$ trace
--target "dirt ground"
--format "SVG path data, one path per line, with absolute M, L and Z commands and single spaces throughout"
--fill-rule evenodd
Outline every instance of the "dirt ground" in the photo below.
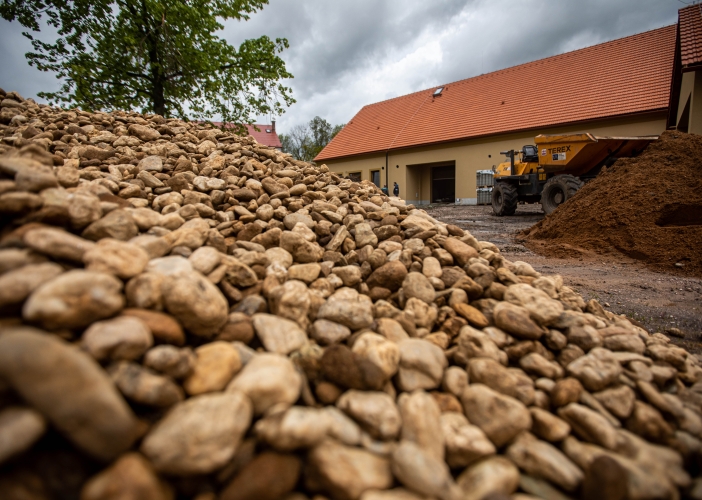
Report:
M 624 257 L 600 256 L 593 254 L 577 258 L 548 258 L 532 252 L 515 239 L 517 233 L 532 226 L 544 217 L 540 205 L 524 205 L 520 204 L 515 215 L 508 217 L 495 217 L 490 206 L 431 205 L 425 208 L 429 214 L 441 221 L 454 224 L 471 232 L 477 239 L 495 243 L 510 261 L 520 260 L 529 263 L 539 272 L 546 274 L 561 274 L 566 285 L 581 293 L 586 300 L 594 298 L 609 310 L 617 314 L 623 314 L 639 323 L 650 332 L 666 332 L 675 343 L 695 353 L 702 353 L 702 279 L 674 275 L 651 271 L 635 260 Z M 682 337 L 676 337 L 673 328 L 681 331 Z

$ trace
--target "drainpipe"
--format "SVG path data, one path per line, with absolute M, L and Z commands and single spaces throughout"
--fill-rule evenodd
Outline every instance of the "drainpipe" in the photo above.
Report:
M 389 151 L 386 151 L 385 160 L 386 181 L 385 184 L 388 189 L 388 193 L 390 193 L 389 180 L 389 174 L 388 159 Z

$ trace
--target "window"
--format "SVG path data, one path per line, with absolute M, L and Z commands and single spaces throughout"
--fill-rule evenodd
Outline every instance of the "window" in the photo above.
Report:
M 378 170 L 374 170 L 370 172 L 371 177 L 371 181 L 378 187 L 381 187 L 380 180 L 380 171 Z
M 436 89 L 433 94 L 433 97 L 436 97 L 441 95 L 444 88 L 445 87 L 440 87 Z
M 362 179 L 361 172 L 351 172 L 349 173 L 348 174 L 348 178 L 355 182 L 361 182 Z

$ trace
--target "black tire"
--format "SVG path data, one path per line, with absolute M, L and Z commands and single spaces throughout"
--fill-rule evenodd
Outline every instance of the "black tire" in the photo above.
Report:
M 550 214 L 560 205 L 572 197 L 585 184 L 578 178 L 571 175 L 564 174 L 555 176 L 549 179 L 544 186 L 541 198 L 541 204 L 543 209 L 546 214 Z
M 518 202 L 518 195 L 516 186 L 506 182 L 496 182 L 493 188 L 492 195 L 492 205 L 495 215 L 500 216 L 506 216 L 513 215 L 516 210 Z

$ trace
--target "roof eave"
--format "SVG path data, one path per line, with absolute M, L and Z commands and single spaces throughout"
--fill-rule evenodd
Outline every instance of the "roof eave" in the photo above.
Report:
M 320 158 L 320 156 L 315 157 L 313 161 L 318 162 L 358 157 L 371 154 L 399 151 L 421 147 L 453 143 L 468 140 L 478 139 L 497 136 L 506 134 L 515 133 L 554 127 L 584 124 L 610 119 L 618 119 L 643 115 L 667 112 L 667 107 L 653 109 L 640 111 L 629 113 L 593 118 L 592 119 L 557 123 L 532 127 L 513 129 L 493 133 L 462 137 L 443 141 L 439 141 L 420 143 L 394 148 L 365 151 L 348 155 Z

